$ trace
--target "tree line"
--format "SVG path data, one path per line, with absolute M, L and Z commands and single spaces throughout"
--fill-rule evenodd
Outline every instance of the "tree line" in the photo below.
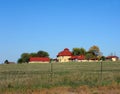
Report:
M 39 50 L 41 51 L 39 51 L 35 53 L 22 53 L 20 58 L 18 59 L 18 63 L 28 63 L 31 56 L 32 57 L 49 57 L 49 53 L 45 51 Z
M 87 51 L 83 48 L 73 48 L 72 50 L 72 54 L 75 56 L 84 55 L 85 56 L 87 60 L 92 59 L 97 59 L 102 60 L 100 59 L 105 60 L 105 58 L 100 51 L 100 48 L 98 46 L 94 45 L 95 46 L 90 47 L 88 51 Z M 18 63 L 28 63 L 31 56 L 32 57 L 49 57 L 49 53 L 45 51 L 40 51 L 42 50 L 39 51 L 35 53 L 22 53 L 20 58 L 18 59 Z
M 105 56 L 102 55 L 102 52 L 101 52 L 99 47 L 95 45 L 91 47 L 90 47 L 88 51 L 87 51 L 83 48 L 73 48 L 72 50 L 72 54 L 76 56 L 83 55 L 84 55 L 87 60 L 93 59 L 93 60 L 97 59 L 98 60 L 105 60 Z

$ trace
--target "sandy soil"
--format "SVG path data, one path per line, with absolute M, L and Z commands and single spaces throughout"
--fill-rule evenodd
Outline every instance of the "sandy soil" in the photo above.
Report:
M 95 87 L 91 88 L 87 86 L 81 86 L 76 88 L 66 87 L 56 87 L 48 89 L 32 90 L 30 89 L 26 91 L 20 92 L 22 91 L 9 92 L 7 91 L 3 94 L 120 94 L 120 86 L 109 86 Z

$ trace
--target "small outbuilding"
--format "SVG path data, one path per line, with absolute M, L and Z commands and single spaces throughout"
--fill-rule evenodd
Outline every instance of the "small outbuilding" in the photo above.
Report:
M 117 61 L 119 58 L 120 57 L 114 56 L 107 56 L 106 59 L 107 60 L 113 61 Z
M 50 58 L 46 57 L 31 57 L 29 61 L 29 63 L 49 63 L 50 62 Z
M 73 61 L 81 62 L 85 62 L 86 60 L 85 61 L 85 56 L 84 55 L 81 55 L 77 56 L 71 56 L 70 60 Z

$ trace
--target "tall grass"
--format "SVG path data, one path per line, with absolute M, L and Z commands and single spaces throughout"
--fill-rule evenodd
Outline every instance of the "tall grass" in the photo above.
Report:
M 101 78 L 100 62 L 85 62 L 87 63 L 79 62 L 71 62 L 69 63 L 53 63 L 52 68 L 52 74 L 51 71 L 51 64 L 22 64 L 0 65 L 0 92 L 3 92 L 7 90 L 12 91 L 19 90 L 24 91 L 28 89 L 32 89 L 49 88 L 59 86 L 69 86 L 74 88 L 83 85 L 87 85 L 91 87 L 102 85 L 110 85 L 111 83 L 115 83 L 119 84 L 120 82 L 120 62 L 103 62 L 102 79 Z

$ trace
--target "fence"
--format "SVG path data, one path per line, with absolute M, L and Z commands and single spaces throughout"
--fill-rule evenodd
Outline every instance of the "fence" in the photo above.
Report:
M 120 83 L 120 62 L 102 62 L 104 63 L 98 62 L 73 62 L 71 63 L 59 63 L 41 64 L 20 64 L 4 65 L 0 65 L 0 89 L 5 90 L 3 89 L 10 88 L 18 89 L 36 88 L 47 88 L 57 86 L 69 86 L 74 87 L 82 85 L 94 86 L 103 85 L 107 85 L 115 82 L 116 83 Z

